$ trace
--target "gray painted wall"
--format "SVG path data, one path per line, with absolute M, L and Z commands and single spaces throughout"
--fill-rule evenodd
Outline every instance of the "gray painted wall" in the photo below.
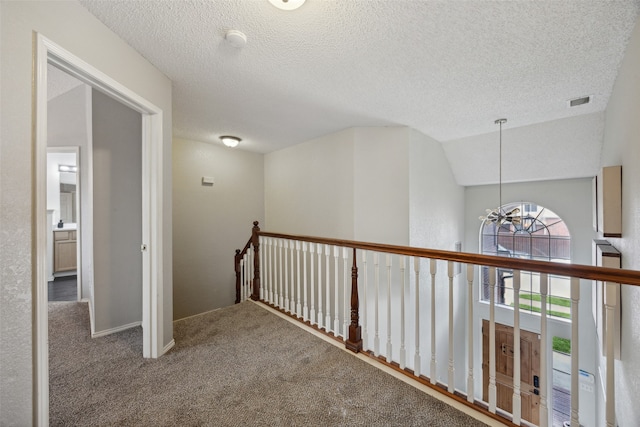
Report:
M 622 218 L 623 222 L 621 239 L 608 239 L 622 252 L 622 268 L 640 270 L 640 104 L 640 24 L 638 20 L 627 49 L 606 112 L 604 144 L 602 155 L 602 166 L 622 165 Z M 637 397 L 640 393 L 640 318 L 640 289 L 636 287 L 623 286 L 621 290 L 622 314 L 621 360 L 615 364 L 616 376 L 616 412 L 618 424 L 622 427 L 637 426 L 640 419 L 640 408 L 637 402 Z
M 40 32 L 96 68 L 150 101 L 163 110 L 163 206 L 164 262 L 163 271 L 164 301 L 164 345 L 168 344 L 173 336 L 172 313 L 171 167 L 172 113 L 170 80 L 108 29 L 77 2 L 50 2 L 46 1 L 14 2 L 1 1 L 0 6 L 0 55 L 3 59 L 0 63 L 0 121 L 0 276 L 2 291 L 0 295 L 0 370 L 0 425 L 31 425 L 34 418 L 34 311 L 34 250 L 32 193 L 34 186 L 35 173 L 31 166 L 33 157 L 32 128 L 32 75 L 34 31 Z
M 142 321 L 142 258 L 140 247 L 142 240 L 142 123 L 141 114 L 94 89 L 92 96 L 93 140 L 93 189 L 94 195 L 93 218 L 94 278 L 94 316 L 96 333 Z
M 252 221 L 257 220 L 263 223 L 264 215 L 264 184 L 263 155 L 225 147 L 208 143 L 176 139 L 173 146 L 174 185 L 173 189 L 174 213 L 174 317 L 178 319 L 233 304 L 235 299 L 235 279 L 233 259 L 236 249 L 242 249 L 251 235 Z M 214 186 L 202 185 L 202 176 L 215 178 Z

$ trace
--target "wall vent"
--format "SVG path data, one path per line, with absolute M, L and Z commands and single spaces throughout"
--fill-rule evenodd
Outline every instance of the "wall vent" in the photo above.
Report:
M 590 103 L 591 99 L 591 96 L 584 96 L 586 97 L 582 97 L 570 100 L 568 103 L 570 107 L 574 107 Z

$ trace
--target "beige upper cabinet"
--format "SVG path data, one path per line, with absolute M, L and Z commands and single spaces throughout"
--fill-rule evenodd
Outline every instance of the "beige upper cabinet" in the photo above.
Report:
M 603 237 L 622 237 L 622 166 L 610 166 L 608 167 L 603 167 L 598 175 L 595 179 L 595 189 L 596 193 L 595 197 L 596 203 L 597 220 L 594 225 L 597 224 L 597 231 L 601 233 Z

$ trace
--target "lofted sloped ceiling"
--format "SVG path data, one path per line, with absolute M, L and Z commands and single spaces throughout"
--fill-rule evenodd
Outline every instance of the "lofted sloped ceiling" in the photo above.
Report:
M 296 11 L 281 11 L 265 0 L 205 0 L 156 1 L 80 0 L 87 9 L 170 78 L 173 82 L 174 136 L 218 144 L 218 135 L 231 134 L 243 138 L 241 149 L 266 153 L 354 126 L 409 126 L 441 142 L 460 185 L 486 184 L 498 181 L 497 118 L 508 117 L 503 134 L 503 152 L 521 153 L 526 148 L 536 155 L 526 157 L 527 168 L 514 167 L 504 173 L 509 182 L 591 176 L 598 170 L 604 113 L 629 38 L 638 19 L 640 0 L 547 0 L 525 1 L 453 0 L 444 1 L 416 0 L 308 0 Z M 229 28 L 246 33 L 247 45 L 238 50 L 224 39 Z M 568 100 L 591 95 L 591 103 L 569 109 Z

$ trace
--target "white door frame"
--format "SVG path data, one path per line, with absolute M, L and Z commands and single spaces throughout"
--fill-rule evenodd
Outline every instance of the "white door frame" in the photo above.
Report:
M 142 224 L 143 270 L 142 297 L 143 357 L 156 358 L 163 354 L 163 231 L 163 196 L 163 135 L 162 131 L 163 113 L 161 109 L 47 38 L 36 32 L 34 58 L 35 86 L 33 96 L 34 113 L 35 189 L 35 240 L 35 321 L 34 346 L 36 358 L 35 365 L 35 408 L 37 425 L 48 425 L 49 403 L 48 340 L 48 315 L 46 261 L 46 164 L 47 142 L 47 62 L 51 63 L 94 88 L 103 92 L 142 115 Z

